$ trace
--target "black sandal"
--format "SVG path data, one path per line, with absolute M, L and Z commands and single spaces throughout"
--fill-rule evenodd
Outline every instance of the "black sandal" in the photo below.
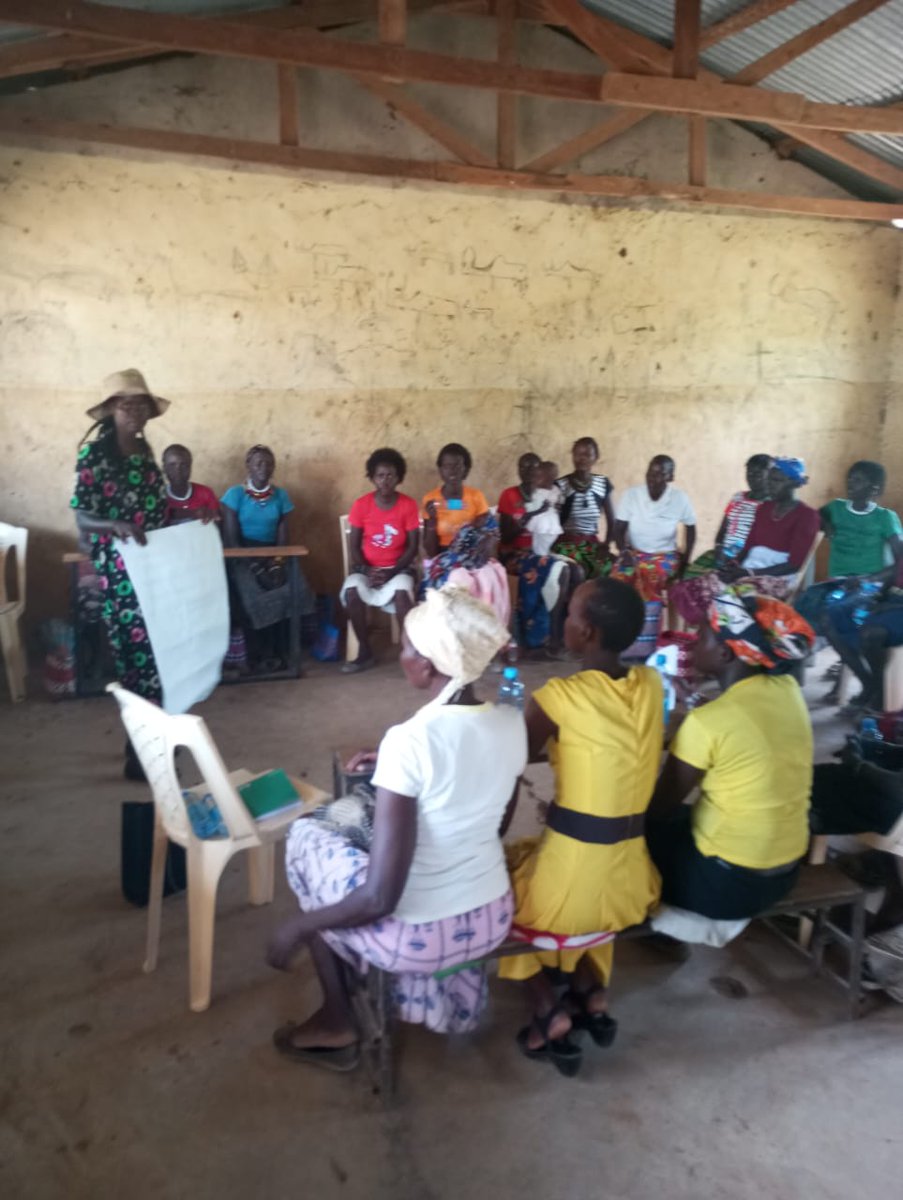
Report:
M 549 1039 L 549 1027 L 554 1018 L 562 1014 L 568 1015 L 562 1005 L 558 1004 L 544 1017 L 534 1016 L 532 1025 L 523 1027 L 516 1036 L 517 1043 L 525 1057 L 536 1060 L 551 1061 L 558 1071 L 565 1077 L 574 1077 L 578 1073 L 582 1060 L 582 1049 L 571 1040 L 569 1034 L 557 1039 Z M 544 1040 L 540 1047 L 535 1048 L 528 1046 L 528 1039 L 533 1026 Z
M 613 1043 L 617 1034 L 618 1022 L 606 1012 L 593 1013 L 588 1011 L 587 1005 L 590 997 L 607 989 L 597 986 L 586 992 L 581 992 L 571 989 L 564 995 L 564 1000 L 572 1005 L 575 1011 L 572 1015 L 573 1030 L 588 1033 L 595 1044 L 601 1048 L 609 1048 Z
M 360 1061 L 360 1045 L 357 1041 L 343 1047 L 297 1047 L 292 1040 L 295 1032 L 301 1026 L 290 1021 L 275 1031 L 273 1035 L 273 1044 L 278 1052 L 296 1062 L 306 1063 L 330 1070 L 343 1073 L 355 1070 Z

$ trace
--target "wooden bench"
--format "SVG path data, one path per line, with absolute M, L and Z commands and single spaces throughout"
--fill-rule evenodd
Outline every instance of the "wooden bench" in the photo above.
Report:
M 288 560 L 288 580 L 290 589 L 289 650 L 287 666 L 285 670 L 223 678 L 222 683 L 258 682 L 278 679 L 301 678 L 301 620 L 300 615 L 301 581 L 299 560 L 310 553 L 304 545 L 223 548 L 224 559 L 284 557 Z M 73 632 L 73 650 L 76 670 L 75 695 L 80 698 L 104 694 L 106 680 L 100 680 L 95 688 L 86 687 L 82 677 L 80 647 L 82 632 L 78 603 L 79 565 L 90 560 L 87 555 L 77 552 L 67 552 L 62 557 L 63 564 L 70 570 L 70 616 Z
M 827 974 L 848 992 L 847 1018 L 852 1019 L 862 1015 L 862 972 L 865 936 L 865 889 L 832 865 L 804 864 L 797 883 L 788 896 L 757 918 L 797 953 L 810 959 L 815 975 Z M 395 1020 L 392 1010 L 392 974 L 371 967 L 363 977 L 346 965 L 346 981 L 353 1008 L 361 1033 L 362 1052 L 374 1092 L 389 1101 L 395 1086 L 394 1034 Z M 812 922 L 812 935 L 807 947 L 778 926 L 776 918 L 795 917 Z M 495 960 L 529 952 L 531 948 L 525 942 L 509 940 L 485 958 L 467 966 L 485 966 Z M 833 942 L 847 950 L 847 969 L 844 974 L 825 962 L 825 949 Z M 639 939 L 652 933 L 651 925 L 647 923 L 626 929 L 617 935 L 616 941 Z M 851 914 L 849 931 L 842 928 L 831 918 L 832 910 L 849 907 Z

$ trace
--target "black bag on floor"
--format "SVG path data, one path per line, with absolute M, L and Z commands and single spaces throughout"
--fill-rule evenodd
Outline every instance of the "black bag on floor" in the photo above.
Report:
M 154 828 L 154 804 L 150 801 L 124 801 L 122 805 L 121 844 L 121 887 L 125 899 L 136 907 L 147 907 L 149 897 Z M 185 849 L 169 841 L 164 874 L 164 896 L 186 890 L 187 882 Z

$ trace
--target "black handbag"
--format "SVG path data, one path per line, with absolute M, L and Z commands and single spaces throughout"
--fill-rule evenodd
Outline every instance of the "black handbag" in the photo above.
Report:
M 126 901 L 138 907 L 147 907 L 149 898 L 155 815 L 153 801 L 124 801 L 122 805 L 121 836 L 121 889 Z M 169 841 L 164 876 L 164 896 L 184 891 L 187 885 L 186 857 L 184 848 Z

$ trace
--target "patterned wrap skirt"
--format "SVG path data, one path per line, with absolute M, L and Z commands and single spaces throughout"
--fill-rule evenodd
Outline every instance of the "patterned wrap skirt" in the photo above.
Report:
M 475 1030 L 487 1000 L 486 970 L 481 967 L 462 967 L 487 956 L 508 938 L 513 912 L 513 896 L 510 890 L 496 900 L 459 915 L 424 923 L 409 923 L 390 916 L 366 926 L 325 931 L 320 935 L 335 953 L 363 974 L 370 964 L 394 975 L 393 1004 L 399 1019 L 443 1033 Z M 288 881 L 304 911 L 312 911 L 336 903 L 365 883 L 370 855 L 315 820 L 301 818 L 291 828 L 286 844 L 286 866 Z M 457 967 L 463 968 L 444 978 L 436 978 L 436 973 Z

